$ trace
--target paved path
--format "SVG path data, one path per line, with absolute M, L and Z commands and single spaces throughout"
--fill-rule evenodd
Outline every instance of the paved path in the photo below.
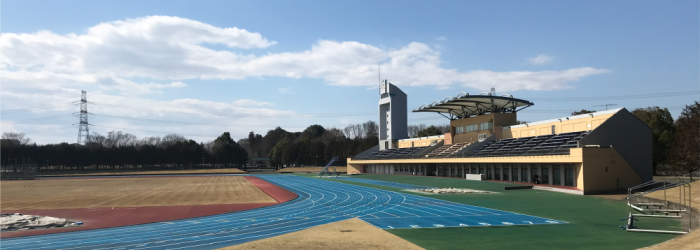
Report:
M 383 229 L 402 228 L 497 226 L 542 224 L 558 224 L 566 222 L 444 201 L 430 198 L 393 192 L 313 178 L 279 175 L 266 175 L 257 177 L 299 194 L 298 198 L 283 204 L 240 212 L 166 222 L 95 230 L 13 238 L 2 240 L 2 249 L 180 249 L 184 248 L 213 249 L 280 235 L 350 218 L 357 217 Z

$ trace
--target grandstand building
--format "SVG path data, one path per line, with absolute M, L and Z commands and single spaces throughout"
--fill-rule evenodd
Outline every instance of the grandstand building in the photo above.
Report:
M 465 174 L 483 174 L 486 180 L 527 183 L 531 183 L 537 187 L 581 194 L 598 193 L 624 189 L 652 179 L 651 139 L 651 129 L 624 108 L 521 124 L 517 124 L 517 112 L 535 104 L 509 95 L 496 96 L 493 91 L 474 96 L 464 93 L 422 106 L 412 112 L 434 112 L 450 120 L 451 131 L 445 135 L 429 137 L 395 140 L 395 147 L 383 145 L 380 136 L 380 145 L 348 159 L 348 174 L 398 174 L 465 178 Z M 392 124 L 392 126 L 406 126 L 406 122 Z M 390 85 L 393 92 L 399 89 Z

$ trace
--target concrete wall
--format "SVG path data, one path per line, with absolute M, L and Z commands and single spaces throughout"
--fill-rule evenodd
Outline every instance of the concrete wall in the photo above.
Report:
M 391 100 L 391 115 L 390 131 L 391 139 L 395 141 L 408 138 L 407 127 L 407 115 L 408 111 L 407 102 L 407 95 L 397 87 L 393 84 L 389 84 L 389 92 Z
M 648 126 L 625 109 L 624 108 L 610 117 L 593 131 L 588 135 L 579 141 L 579 145 L 599 145 L 603 147 L 613 147 L 624 159 L 641 178 L 641 182 L 651 181 L 653 176 L 652 169 L 652 131 Z
M 561 119 L 557 119 L 547 123 L 531 125 L 532 124 L 523 124 L 503 129 L 503 138 L 516 138 L 534 136 L 547 135 L 552 134 L 552 126 L 555 126 L 555 134 L 571 132 L 592 130 L 598 127 L 614 114 L 609 114 L 595 115 L 588 115 L 572 117 L 567 120 L 567 116 Z
M 397 87 L 385 80 L 383 84 L 387 85 L 387 97 L 380 96 L 378 107 L 379 111 L 379 142 L 380 150 L 382 150 L 399 147 L 398 146 L 397 140 L 408 138 L 407 129 L 407 95 Z

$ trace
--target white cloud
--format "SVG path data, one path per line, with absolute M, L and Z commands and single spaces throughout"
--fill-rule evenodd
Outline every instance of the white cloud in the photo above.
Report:
M 239 100 L 233 101 L 233 104 L 237 106 L 271 106 L 275 105 L 274 103 L 264 102 L 247 99 L 241 99 Z
M 292 88 L 290 87 L 282 87 L 284 88 L 280 88 L 279 87 L 278 92 L 284 94 L 289 94 L 293 93 Z
M 549 62 L 555 58 L 554 56 L 550 56 L 545 54 L 540 54 L 535 57 L 529 58 L 530 63 L 536 65 L 540 65 L 545 64 Z
M 445 41 L 448 39 L 444 36 L 440 36 L 436 38 L 436 40 L 441 41 Z
M 190 127 L 179 127 L 175 124 L 146 124 L 126 120 L 106 121 L 98 115 L 126 116 L 143 119 L 159 118 L 192 123 L 190 118 L 166 111 L 200 114 L 197 122 L 203 124 L 195 130 L 199 133 L 210 131 L 216 136 L 224 129 L 245 138 L 252 125 L 259 132 L 269 124 L 277 124 L 273 118 L 260 122 L 259 116 L 279 117 L 285 115 L 295 115 L 294 111 L 270 109 L 273 103 L 246 99 L 216 102 L 193 99 L 159 100 L 149 99 L 148 95 L 161 93 L 173 88 L 185 88 L 189 79 L 239 79 L 268 76 L 323 79 L 329 85 L 376 87 L 377 62 L 381 62 L 382 77 L 400 86 L 433 86 L 440 89 L 464 86 L 480 90 L 487 90 L 494 86 L 500 91 L 531 90 L 551 90 L 571 88 L 570 83 L 587 76 L 604 73 L 608 70 L 585 67 L 556 71 L 518 71 L 500 72 L 485 70 L 467 71 L 442 67 L 440 51 L 424 43 L 410 43 L 398 48 L 382 48 L 354 41 L 339 41 L 319 40 L 306 50 L 274 53 L 251 54 L 250 50 L 258 51 L 277 44 L 257 33 L 233 27 L 218 27 L 185 18 L 162 16 L 150 16 L 98 24 L 79 34 L 56 34 L 47 30 L 30 33 L 0 33 L 0 95 L 4 109 L 51 105 L 78 99 L 82 88 L 89 91 L 88 99 L 98 104 L 89 110 L 97 113 L 96 124 L 164 131 L 191 133 Z M 51 125 L 16 124 L 1 127 L 22 130 L 45 128 Z M 55 112 L 74 113 L 78 108 L 74 106 L 56 108 Z M 292 87 L 283 87 L 276 91 L 285 94 L 294 93 Z M 219 47 L 209 45 L 222 45 L 230 49 L 212 49 Z M 129 109 L 122 106 L 142 107 L 140 109 Z M 223 126 L 211 124 L 235 124 Z M 447 38 L 438 36 L 439 41 Z
M 230 47 L 246 49 L 269 47 L 277 42 L 268 40 L 259 34 L 236 28 L 222 28 L 184 18 L 160 16 L 139 18 L 98 24 L 83 34 L 58 35 L 46 30 L 29 34 L 3 33 L 0 37 L 0 74 L 14 71 L 47 72 L 81 78 L 113 79 L 116 85 L 135 86 L 130 82 L 121 82 L 115 79 L 150 78 L 159 80 L 168 79 L 176 81 L 191 79 L 244 79 L 250 77 L 277 76 L 295 78 L 320 78 L 332 85 L 355 86 L 375 86 L 376 62 L 382 62 L 382 75 L 396 84 L 416 86 L 433 85 L 439 88 L 460 85 L 486 90 L 492 86 L 500 89 L 523 90 L 549 90 L 567 88 L 570 70 L 587 73 L 576 78 L 602 73 L 599 69 L 587 70 L 573 69 L 561 71 L 499 72 L 483 71 L 463 71 L 441 67 L 441 52 L 423 43 L 412 43 L 400 48 L 384 49 L 354 41 L 343 42 L 320 40 L 305 51 L 272 53 L 257 55 L 208 48 L 204 44 L 220 44 Z M 554 57 L 540 55 L 530 60 L 534 63 L 545 63 Z M 147 85 L 142 88 L 157 89 L 159 85 Z M 510 81 L 501 81 L 506 78 Z

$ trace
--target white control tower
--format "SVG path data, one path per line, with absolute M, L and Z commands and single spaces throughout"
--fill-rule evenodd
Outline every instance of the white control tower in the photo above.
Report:
M 407 131 L 407 95 L 397 87 L 386 80 L 383 80 L 380 84 L 379 117 L 379 149 L 382 150 L 396 148 L 398 147 L 397 142 L 398 140 L 408 138 Z

